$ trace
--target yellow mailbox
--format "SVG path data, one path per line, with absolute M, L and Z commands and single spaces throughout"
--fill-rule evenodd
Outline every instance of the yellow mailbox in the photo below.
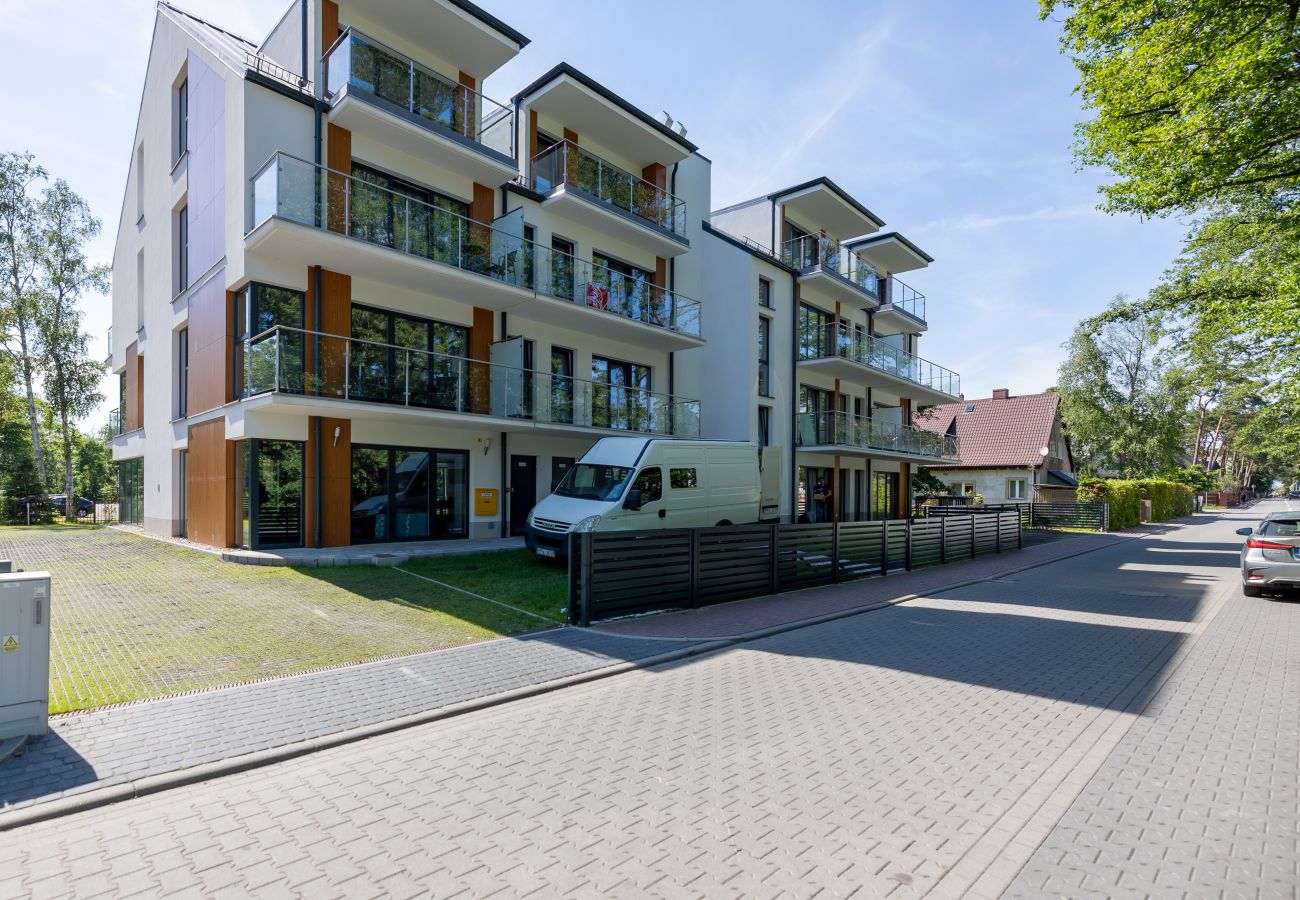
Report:
M 474 492 L 474 514 L 478 516 L 496 516 L 499 511 L 499 490 L 477 488 Z

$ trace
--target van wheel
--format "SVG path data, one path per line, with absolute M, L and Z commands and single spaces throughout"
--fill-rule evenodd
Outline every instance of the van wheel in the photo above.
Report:
M 724 519 L 716 523 L 715 527 L 728 527 L 734 524 L 729 520 Z
M 1247 597 L 1262 597 L 1262 588 L 1258 586 L 1244 585 L 1243 588 L 1243 595 Z

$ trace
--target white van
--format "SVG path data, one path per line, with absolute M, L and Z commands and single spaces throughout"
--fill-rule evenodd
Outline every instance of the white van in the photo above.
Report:
M 736 525 L 779 520 L 780 449 L 739 442 L 610 437 L 599 440 L 568 472 L 556 489 L 533 508 L 526 521 L 526 545 L 541 556 L 566 557 L 569 533 Z

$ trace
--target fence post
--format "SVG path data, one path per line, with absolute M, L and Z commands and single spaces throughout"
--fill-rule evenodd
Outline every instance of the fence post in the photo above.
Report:
M 1016 522 L 1017 526 L 1017 549 L 1023 549 L 1023 535 L 1024 525 L 1023 521 L 1018 517 Z
M 905 521 L 905 569 L 909 571 L 913 569 L 913 539 L 912 520 L 909 516 Z
M 1005 514 L 1005 511 L 1000 511 L 996 514 L 995 523 L 995 552 L 1000 555 L 1001 551 L 1001 522 Z M 1018 512 L 1013 512 L 1013 514 L 1018 516 Z
M 972 511 L 970 514 L 970 559 L 976 559 L 976 514 Z
M 1102 506 L 1102 532 L 1109 532 L 1109 504 L 1103 501 Z
M 941 565 L 946 564 L 947 558 L 947 515 L 937 517 L 940 522 L 940 537 L 939 560 Z
M 700 555 L 699 551 L 700 529 L 691 527 L 688 532 L 689 554 L 689 582 L 688 607 L 693 609 L 698 607 L 699 603 L 698 593 L 699 565 Z
M 774 594 L 778 592 L 779 584 L 779 564 L 778 559 L 779 543 L 778 524 L 774 523 L 769 526 L 769 593 Z
M 581 559 L 580 575 L 581 581 L 580 605 L 579 614 L 579 626 L 588 627 L 590 623 L 591 610 L 592 576 L 592 554 L 593 532 L 586 532 L 580 535 Z
M 832 538 L 831 545 L 832 567 L 832 582 L 837 584 L 840 580 L 840 555 L 839 551 L 840 535 L 840 523 L 837 521 L 832 524 Z
M 881 522 L 881 558 L 880 573 L 882 577 L 888 575 L 888 558 L 889 544 L 888 540 L 889 520 L 884 518 Z

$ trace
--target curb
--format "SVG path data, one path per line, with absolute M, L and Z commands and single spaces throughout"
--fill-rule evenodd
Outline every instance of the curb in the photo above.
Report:
M 792 631 L 899 605 L 923 595 L 912 593 L 879 602 L 751 631 L 740 635 L 711 638 L 674 638 L 701 641 L 693 646 L 564 677 L 378 723 L 374 723 L 274 748 L 270 748 L 186 769 L 141 778 L 43 802 L 8 813 L 0 812 L 0 832 L 6 831 L 212 779 L 248 771 L 370 738 L 456 717 L 623 674 L 710 653 Z M 1120 540 L 998 573 L 999 578 L 1066 560 L 1147 536 L 1147 534 L 1124 535 Z M 987 575 L 933 588 L 923 593 L 956 589 L 990 580 Z

